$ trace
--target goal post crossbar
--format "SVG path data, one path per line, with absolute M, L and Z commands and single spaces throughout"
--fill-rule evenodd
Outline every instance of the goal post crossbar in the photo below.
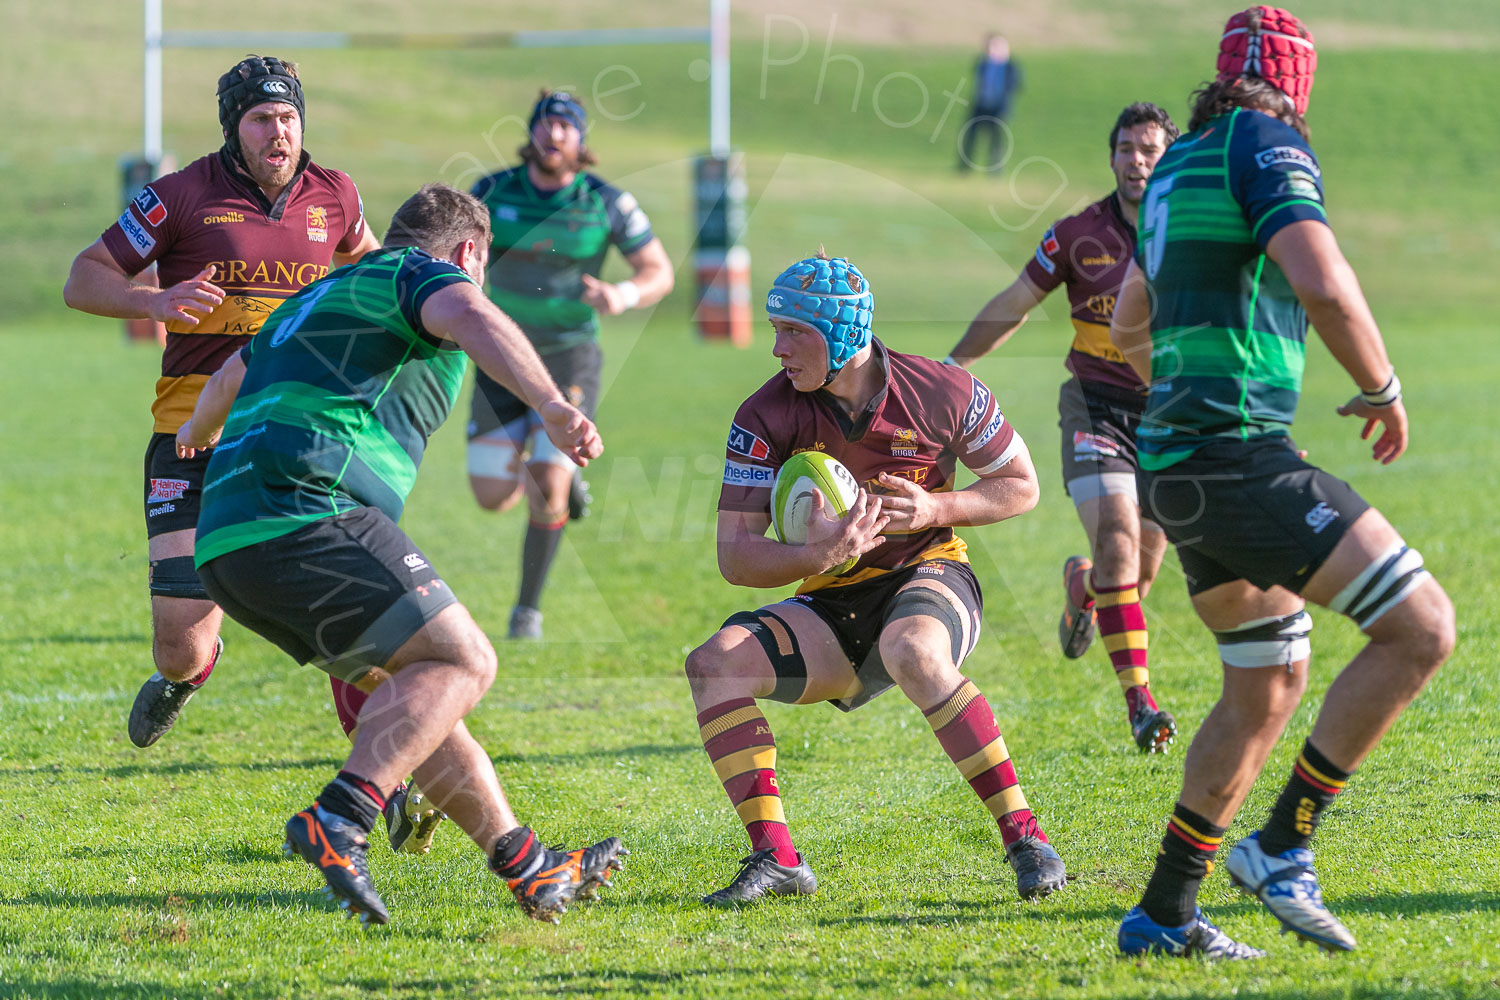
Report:
M 285 48 L 346 49 L 384 48 L 389 49 L 430 49 L 445 50 L 511 48 L 516 49 L 696 43 L 705 44 L 711 39 L 708 26 L 626 29 L 596 29 L 536 31 L 444 33 L 374 32 L 279 32 L 188 30 L 162 31 L 159 36 L 160 48 L 224 48 L 241 47 L 271 49 Z
M 706 45 L 709 89 L 709 145 L 712 156 L 726 157 L 729 152 L 729 0 L 708 0 L 709 24 L 699 26 L 447 33 L 164 30 L 161 0 L 143 0 L 144 26 L 143 51 L 143 151 L 145 160 L 158 164 L 163 155 L 162 58 L 164 49 L 217 48 L 262 49 L 386 49 L 409 50 L 519 49 L 674 44 Z

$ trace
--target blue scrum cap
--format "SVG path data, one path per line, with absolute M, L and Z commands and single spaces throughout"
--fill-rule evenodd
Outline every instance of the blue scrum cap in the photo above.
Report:
M 767 296 L 766 307 L 768 316 L 800 323 L 817 330 L 823 337 L 828 347 L 829 381 L 859 351 L 869 344 L 872 336 L 873 298 L 868 283 L 860 271 L 845 258 L 827 258 L 820 250 L 820 255 L 802 260 L 790 266 L 776 278 Z

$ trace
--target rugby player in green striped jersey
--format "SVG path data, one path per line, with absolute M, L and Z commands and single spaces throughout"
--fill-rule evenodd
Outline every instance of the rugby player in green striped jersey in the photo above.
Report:
M 1289 932 L 1331 951 L 1353 950 L 1356 938 L 1325 906 L 1308 845 L 1321 817 L 1353 772 L 1452 651 L 1455 618 L 1447 595 L 1391 524 L 1348 485 L 1300 458 L 1288 433 L 1300 394 L 1309 322 L 1359 390 L 1338 412 L 1361 419 L 1366 440 L 1379 427 L 1372 457 L 1388 465 L 1408 447 L 1408 423 L 1399 381 L 1353 270 L 1343 256 L 1325 213 L 1321 170 L 1303 118 L 1317 61 L 1310 32 L 1284 9 L 1254 6 L 1231 17 L 1221 37 L 1217 79 L 1195 93 L 1188 131 L 1159 160 L 1143 201 L 1138 248 L 1113 318 L 1111 338 L 1151 388 L 1138 433 L 1141 502 L 1176 547 L 1195 609 L 1216 638 L 1223 676 L 1222 696 L 1194 738 L 1186 758 L 1184 782 L 1143 897 L 1118 928 L 1118 945 L 1127 955 L 1149 952 L 1241 959 L 1265 954 L 1224 935 L 1196 908 L 1197 891 L 1227 828 L 1289 722 L 1307 686 L 1312 620 L 1304 608 L 1308 601 L 1347 615 L 1369 641 L 1329 687 L 1310 735 L 1265 825 L 1236 845 L 1225 863 L 1233 882 L 1262 901 Z
M 489 246 L 488 215 L 477 199 L 444 185 L 427 185 L 397 210 L 382 248 L 306 287 L 268 318 L 263 329 L 210 380 L 176 441 L 184 457 L 211 446 L 194 555 L 204 587 L 229 615 L 293 656 L 371 694 L 359 710 L 352 755 L 315 802 L 286 823 L 286 849 L 318 868 L 343 909 L 369 923 L 390 919 L 366 866 L 368 834 L 402 778 L 413 773 L 430 799 L 478 843 L 528 916 L 554 921 L 573 899 L 592 895 L 618 865 L 623 848 L 615 837 L 583 849 L 547 849 L 513 815 L 486 753 L 462 724 L 494 678 L 497 658 L 489 641 L 413 541 L 397 526 L 430 435 L 451 412 L 470 358 L 535 408 L 553 445 L 580 466 L 602 452 L 593 422 L 564 398 L 519 329 L 479 289 Z
M 584 140 L 589 126 L 583 106 L 569 93 L 544 90 L 532 110 L 519 165 L 482 177 L 470 191 L 489 209 L 492 233 L 488 274 L 490 298 L 519 325 L 568 399 L 592 418 L 601 389 L 602 354 L 597 317 L 652 306 L 673 288 L 673 267 L 636 198 L 585 169 L 597 161 Z M 529 519 L 523 542 L 519 588 L 507 635 L 514 640 L 542 638 L 541 595 L 567 522 L 587 513 L 588 492 L 574 465 L 549 444 L 537 414 L 513 393 L 480 371 L 476 376 L 468 432 L 468 479 L 477 502 L 486 510 L 505 511 L 525 498 Z M 632 269 L 631 279 L 616 283 L 601 281 L 599 274 L 612 246 Z

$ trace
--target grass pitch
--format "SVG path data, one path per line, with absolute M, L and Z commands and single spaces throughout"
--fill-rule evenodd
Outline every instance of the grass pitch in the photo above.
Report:
M 279 859 L 280 824 L 318 790 L 346 753 L 323 679 L 231 623 L 224 667 L 157 748 L 135 751 L 123 719 L 150 662 L 138 475 L 156 352 L 121 344 L 116 323 L 67 314 L 54 304 L 69 260 L 118 210 L 111 165 L 134 120 L 108 121 L 79 101 L 73 122 L 27 118 L 35 138 L 0 162 L 9 232 L 0 367 L 5 472 L 0 479 L 0 783 L 0 997 L 708 996 L 1307 997 L 1489 997 L 1500 994 L 1500 834 L 1495 833 L 1499 743 L 1494 514 L 1500 436 L 1490 398 L 1499 373 L 1490 312 L 1500 199 L 1500 130 L 1483 96 L 1500 80 L 1490 53 L 1327 48 L 1311 119 L 1337 230 L 1369 293 L 1404 381 L 1415 430 L 1412 452 L 1383 470 L 1333 409 L 1351 390 L 1322 348 L 1312 350 L 1297 440 L 1392 518 L 1456 599 L 1459 651 L 1342 794 L 1315 842 L 1326 894 L 1360 940 L 1359 952 L 1331 959 L 1276 937 L 1274 920 L 1212 874 L 1201 901 L 1227 932 L 1271 950 L 1267 960 L 1234 967 L 1114 957 L 1113 928 L 1138 895 L 1180 781 L 1181 749 L 1218 694 L 1214 645 L 1193 618 L 1172 556 L 1148 602 L 1155 688 L 1183 725 L 1183 741 L 1167 758 L 1141 758 L 1130 745 L 1120 698 L 1101 651 L 1067 662 L 1056 651 L 1057 567 L 1084 544 L 1055 468 L 1055 395 L 1069 333 L 1059 294 L 1003 352 L 978 367 L 1032 447 L 1044 484 L 1041 507 L 1014 522 L 966 532 L 986 595 L 985 636 L 967 668 L 994 706 L 1029 796 L 1075 881 L 1039 906 L 1019 903 L 993 827 L 914 709 L 895 692 L 850 717 L 825 707 L 766 708 L 781 748 L 780 782 L 795 835 L 823 882 L 819 896 L 738 913 L 706 912 L 695 899 L 731 877 L 745 841 L 698 742 L 680 660 L 730 613 L 779 596 L 728 587 L 713 568 L 712 524 L 724 435 L 735 405 L 773 371 L 763 336 L 749 355 L 699 343 L 690 334 L 686 265 L 667 305 L 608 324 L 595 516 L 568 531 L 546 600 L 548 642 L 501 648 L 501 678 L 471 719 L 522 817 L 552 841 L 621 834 L 636 854 L 605 899 L 552 927 L 529 923 L 451 825 L 426 859 L 371 854 L 394 924 L 363 934 L 324 905 L 313 870 Z M 870 96 L 877 81 L 907 72 L 936 96 L 966 72 L 968 50 L 833 43 L 859 63 L 831 63 L 819 96 L 820 22 L 805 60 L 763 70 L 754 24 L 736 53 L 736 135 L 751 159 L 751 240 L 758 285 L 819 242 L 858 261 L 877 292 L 877 333 L 898 349 L 942 354 L 981 301 L 1014 275 L 1048 221 L 1107 190 L 1104 135 L 1118 105 L 1141 96 L 1180 112 L 1221 15 L 1194 30 L 1179 10 L 1152 60 L 1135 51 L 1040 51 L 1027 55 L 1030 87 L 1016 114 L 1017 167 L 997 182 L 955 176 L 950 163 L 957 120 L 920 107 L 918 87 L 887 83 L 878 116 Z M 371 54 L 307 54 L 313 153 L 354 174 L 377 221 L 423 179 L 457 179 L 456 151 L 491 159 L 485 131 L 535 88 L 629 64 L 641 77 L 642 114 L 598 128 L 603 173 L 639 195 L 675 260 L 688 259 L 687 163 L 702 142 L 701 89 L 684 83 L 689 53 L 400 55 L 426 77 L 423 103 L 369 87 L 409 72 Z M 513 599 L 523 517 L 480 513 L 464 488 L 461 421 L 436 436 L 404 524 L 482 623 L 500 635 Z M 1261 822 L 1334 674 L 1360 645 L 1348 622 L 1318 611 L 1310 693 L 1228 840 Z M 184 57 L 173 144 L 195 152 L 215 141 L 203 88 L 228 55 Z M 96 34 L 75 43 L 39 37 L 27 65 L 102 81 Z M 1365 35 L 1390 34 L 1404 13 L 1375 3 Z M 1452 43 L 1437 25 L 1422 44 Z

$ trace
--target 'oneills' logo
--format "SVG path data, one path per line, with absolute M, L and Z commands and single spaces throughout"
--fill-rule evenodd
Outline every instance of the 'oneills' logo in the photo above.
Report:
M 206 225 L 236 223 L 240 223 L 245 221 L 245 215 L 238 211 L 229 211 L 222 214 L 204 216 L 202 222 Z

